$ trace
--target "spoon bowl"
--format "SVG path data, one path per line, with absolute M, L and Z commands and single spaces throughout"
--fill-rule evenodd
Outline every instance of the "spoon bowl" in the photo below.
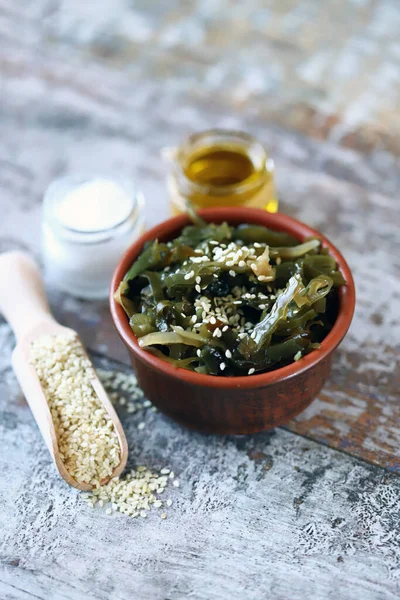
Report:
M 0 310 L 11 325 L 17 338 L 17 343 L 12 355 L 12 363 L 14 371 L 51 455 L 60 474 L 68 484 L 80 490 L 89 491 L 94 487 L 88 483 L 76 481 L 67 470 L 60 456 L 56 432 L 47 400 L 34 367 L 30 362 L 31 343 L 43 337 L 73 334 L 77 335 L 75 331 L 59 324 L 52 315 L 49 308 L 39 270 L 30 257 L 20 252 L 10 252 L 0 255 L 0 281 L 6 282 L 8 288 L 0 287 Z M 120 462 L 108 479 L 101 480 L 100 484 L 105 484 L 110 479 L 121 474 L 126 464 L 128 453 L 127 443 L 122 425 L 93 367 L 93 377 L 91 384 L 101 404 L 112 421 L 119 441 L 120 451 Z

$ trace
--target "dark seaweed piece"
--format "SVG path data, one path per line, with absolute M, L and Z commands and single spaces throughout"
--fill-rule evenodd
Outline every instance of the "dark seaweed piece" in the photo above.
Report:
M 299 244 L 299 240 L 296 238 L 284 232 L 279 232 L 271 230 L 263 226 L 248 224 L 242 224 L 233 230 L 232 238 L 235 240 L 241 240 L 246 244 L 261 243 L 265 243 L 270 246 L 294 246 Z
M 207 345 L 201 350 L 200 356 L 206 367 L 209 374 L 217 375 L 222 372 L 220 366 L 222 364 L 226 364 L 226 359 L 223 353 L 220 349 Z
M 171 251 L 167 245 L 163 243 L 159 243 L 157 239 L 154 242 L 150 242 L 142 252 L 138 259 L 135 262 L 124 277 L 124 281 L 128 282 L 147 270 L 156 268 L 166 266 L 168 257 Z
M 225 223 L 220 224 L 222 225 L 209 224 L 205 226 L 188 226 L 183 229 L 181 235 L 176 239 L 176 243 L 181 244 L 185 244 L 194 248 L 204 241 L 209 240 L 214 240 L 220 243 L 230 241 L 232 234 L 232 229 Z
M 320 254 L 318 255 L 311 255 L 304 258 L 302 265 L 305 281 L 307 282 L 319 275 L 327 275 L 332 279 L 334 286 L 339 286 L 345 284 L 346 282 L 341 272 L 337 270 L 337 265 L 333 257 L 329 255 Z
M 157 331 L 157 328 L 153 318 L 152 318 L 150 314 L 141 313 L 137 313 L 132 315 L 130 319 L 130 325 L 133 331 L 137 337 L 141 337 L 150 333 Z

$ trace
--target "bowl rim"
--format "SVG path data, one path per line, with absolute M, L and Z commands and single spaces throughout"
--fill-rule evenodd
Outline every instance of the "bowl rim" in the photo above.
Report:
M 176 367 L 141 348 L 136 337 L 130 328 L 128 319 L 123 309 L 114 298 L 114 294 L 128 269 L 139 254 L 145 242 L 150 240 L 167 238 L 191 222 L 186 214 L 170 218 L 148 230 L 134 242 L 130 246 L 123 255 L 115 268 L 111 283 L 109 300 L 112 318 L 118 334 L 131 353 L 157 371 L 169 376 L 193 385 L 226 389 L 263 387 L 290 379 L 310 369 L 327 357 L 341 342 L 351 323 L 355 307 L 355 286 L 351 271 L 346 261 L 338 249 L 323 235 L 318 231 L 290 216 L 282 213 L 270 213 L 261 209 L 228 206 L 201 210 L 198 214 L 208 222 L 230 220 L 267 226 L 274 230 L 290 233 L 301 240 L 310 236 L 318 236 L 322 241 L 323 247 L 327 247 L 338 264 L 347 284 L 339 289 L 339 310 L 337 318 L 331 330 L 321 343 L 321 347 L 311 352 L 299 360 L 288 365 L 265 373 L 241 376 L 219 377 L 214 375 L 200 374 L 180 367 Z

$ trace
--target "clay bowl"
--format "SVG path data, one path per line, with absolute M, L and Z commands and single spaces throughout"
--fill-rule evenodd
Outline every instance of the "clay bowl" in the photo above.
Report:
M 355 288 L 350 269 L 338 249 L 319 233 L 306 225 L 286 215 L 269 213 L 262 210 L 229 207 L 204 210 L 200 214 L 207 221 L 219 223 L 226 221 L 231 224 L 251 223 L 264 225 L 274 230 L 288 232 L 302 241 L 307 237 L 318 235 L 338 263 L 347 283 L 339 291 L 338 314 L 333 328 L 318 349 L 292 364 L 264 374 L 236 377 L 222 377 L 199 374 L 173 366 L 140 348 L 136 337 L 130 328 L 128 319 L 120 305 L 114 300 L 113 295 L 128 269 L 139 254 L 145 242 L 157 238 L 161 241 L 166 241 L 177 236 L 182 228 L 190 222 L 187 216 L 183 215 L 169 219 L 148 231 L 129 248 L 116 267 L 113 277 L 110 294 L 111 313 L 118 333 L 129 351 L 132 364 L 145 395 L 163 412 L 182 424 L 203 432 L 225 434 L 242 434 L 256 432 L 272 428 L 287 422 L 307 407 L 319 392 L 330 372 L 333 352 L 342 340 L 350 325 L 355 307 Z

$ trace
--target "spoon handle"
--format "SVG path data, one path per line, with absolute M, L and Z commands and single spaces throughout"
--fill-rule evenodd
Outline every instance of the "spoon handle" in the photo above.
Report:
M 54 323 L 46 297 L 43 282 L 39 269 L 31 257 L 21 251 L 13 251 L 0 254 L 0 311 L 12 327 L 17 338 L 19 340 L 42 323 Z

